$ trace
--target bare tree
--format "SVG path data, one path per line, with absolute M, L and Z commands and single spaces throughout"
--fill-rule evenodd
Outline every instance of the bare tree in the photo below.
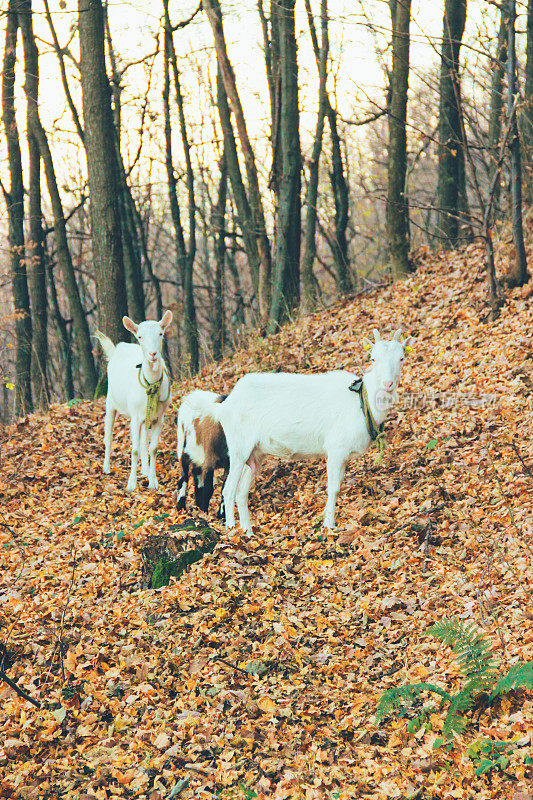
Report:
M 500 22 L 495 55 L 491 65 L 491 79 L 489 125 L 489 143 L 490 177 L 493 178 L 498 166 L 498 176 L 495 183 L 493 204 L 495 216 L 498 212 L 500 197 L 500 185 L 498 161 L 498 155 L 502 123 L 503 91 L 505 72 L 505 65 L 507 57 L 507 31 L 505 14 L 500 9 Z
M 395 278 L 405 277 L 410 270 L 409 251 L 409 214 L 406 185 L 407 152 L 406 135 L 406 121 L 409 66 L 411 0 L 389 0 L 392 23 L 392 69 L 390 83 L 390 102 L 388 112 L 389 134 L 388 157 L 388 181 L 386 226 L 391 267 Z
M 280 109 L 281 166 L 282 170 L 276 231 L 276 256 L 272 290 L 272 300 L 269 315 L 268 327 L 272 333 L 289 311 L 298 305 L 300 293 L 301 183 L 301 162 L 299 129 L 298 74 L 294 12 L 295 0 L 279 0 L 279 26 L 281 90 Z
M 327 240 L 332 252 L 335 263 L 335 278 L 339 295 L 349 294 L 353 289 L 348 254 L 348 246 L 346 233 L 349 220 L 349 191 L 342 154 L 341 141 L 338 130 L 337 119 L 337 112 L 332 105 L 326 90 L 326 114 L 330 131 L 331 147 L 331 163 L 330 182 L 333 195 L 335 211 L 333 237 L 327 235 Z M 314 54 L 318 67 L 320 62 L 318 39 L 310 4 L 310 0 L 305 0 L 306 9 Z
M 224 151 L 219 164 L 220 176 L 217 201 L 213 211 L 212 225 L 214 238 L 215 268 L 215 283 L 212 336 L 214 360 L 219 360 L 223 355 L 225 336 L 225 311 L 224 282 L 226 253 L 225 234 L 225 222 L 228 180 L 228 173 L 226 156 Z
M 6 30 L 2 77 L 2 115 L 7 145 L 10 185 L 9 189 L 2 186 L 8 212 L 12 292 L 15 312 L 16 351 L 15 358 L 15 415 L 32 411 L 31 372 L 31 354 L 32 328 L 26 266 L 26 259 L 24 235 L 24 193 L 21 151 L 15 109 L 15 70 L 17 58 L 17 34 L 19 26 L 17 0 L 9 0 L 6 16 Z
M 45 411 L 49 404 L 48 368 L 47 298 L 43 240 L 41 196 L 41 165 L 39 145 L 35 133 L 35 125 L 38 112 L 39 76 L 38 53 L 33 32 L 31 0 L 19 0 L 18 14 L 23 43 L 25 80 L 24 88 L 26 96 L 27 112 L 28 163 L 29 167 L 28 182 L 29 206 L 28 211 L 29 235 L 26 250 L 32 313 L 32 359 L 31 368 L 34 406 Z
M 96 282 L 99 326 L 115 343 L 126 337 L 121 318 L 127 313 L 127 299 L 123 258 L 120 212 L 118 202 L 120 187 L 115 146 L 115 133 L 111 109 L 110 88 L 106 71 L 104 49 L 104 16 L 101 0 L 78 0 L 78 24 L 80 47 L 80 65 L 84 126 L 84 141 L 87 158 L 94 271 Z
M 516 7 L 515 0 L 507 0 L 506 8 L 507 42 L 507 73 L 508 95 L 508 116 L 510 128 L 510 138 L 509 145 L 511 161 L 511 207 L 513 238 L 516 255 L 515 260 L 507 276 L 507 281 L 510 286 L 521 286 L 528 280 L 527 261 L 524 243 L 522 215 L 522 181 L 521 152 L 516 110 L 515 97 L 517 93 L 515 35 Z
M 270 306 L 270 293 L 271 263 L 270 244 L 267 236 L 264 212 L 254 154 L 248 134 L 243 110 L 237 88 L 235 75 L 228 57 L 224 34 L 221 10 L 219 0 L 204 0 L 203 5 L 209 21 L 213 34 L 218 63 L 226 94 L 235 118 L 237 130 L 246 170 L 248 185 L 248 200 L 252 215 L 254 235 L 256 239 L 260 264 L 259 287 L 259 307 L 261 318 L 265 322 Z
M 193 373 L 197 373 L 199 366 L 199 342 L 193 284 L 193 269 L 196 250 L 196 207 L 193 170 L 184 114 L 183 101 L 173 37 L 173 32 L 168 10 L 168 0 L 163 0 L 165 23 L 165 35 L 164 50 L 165 70 L 163 98 L 164 102 L 166 157 L 167 178 L 169 185 L 171 211 L 174 225 L 176 254 L 183 291 L 185 334 L 189 352 L 190 368 Z M 186 246 L 176 188 L 176 182 L 172 160 L 171 129 L 169 97 L 170 85 L 169 64 L 172 68 L 179 119 L 180 131 L 186 166 L 188 202 L 188 217 L 189 229 L 188 246 Z
M 438 232 L 447 246 L 456 246 L 459 235 L 459 217 L 462 195 L 464 204 L 464 159 L 461 117 L 461 94 L 459 74 L 459 54 L 466 21 L 466 0 L 445 0 L 439 92 L 439 142 L 438 165 L 438 199 L 439 215 Z
M 524 174 L 527 200 L 530 204 L 533 203 L 533 0 L 528 0 L 526 31 L 527 29 L 526 49 L 525 78 L 524 93 L 525 99 L 522 117 L 522 135 L 524 147 Z
M 329 46 L 328 29 L 328 7 L 327 0 L 321 0 L 321 42 L 319 60 L 319 88 L 318 99 L 319 103 L 313 148 L 309 163 L 309 176 L 306 197 L 306 213 L 304 250 L 302 258 L 302 288 L 303 292 L 302 303 L 304 310 L 309 311 L 315 310 L 317 299 L 317 280 L 314 274 L 313 269 L 316 253 L 316 230 L 319 176 L 319 167 L 327 103 L 326 83 Z

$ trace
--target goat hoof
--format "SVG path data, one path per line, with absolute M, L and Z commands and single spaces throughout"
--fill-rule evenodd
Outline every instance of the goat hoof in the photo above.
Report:
M 149 486 L 147 487 L 151 490 L 158 490 L 158 484 L 157 480 L 155 481 L 149 481 Z
M 184 498 L 180 498 L 177 503 L 176 510 L 179 511 L 185 510 L 185 506 L 186 506 Z
M 130 494 L 136 491 L 136 484 L 132 484 L 128 483 L 126 487 L 126 492 Z

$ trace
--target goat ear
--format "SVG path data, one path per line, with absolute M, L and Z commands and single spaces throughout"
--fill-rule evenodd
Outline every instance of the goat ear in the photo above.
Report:
M 372 346 L 372 342 L 366 337 L 363 337 L 362 342 L 363 348 L 368 351 L 372 350 L 373 344 Z
M 412 352 L 413 348 L 410 345 L 412 341 L 412 336 L 411 338 L 410 336 L 406 338 L 402 344 L 403 348 L 406 353 Z
M 400 341 L 402 332 L 401 329 L 397 329 L 394 333 L 392 340 L 393 341 Z
M 374 337 L 376 343 L 380 341 L 381 341 L 381 337 L 380 333 L 377 329 L 373 329 L 373 333 Z
M 124 316 L 122 320 L 124 327 L 130 332 L 136 336 L 137 335 L 138 325 L 131 319 L 127 316 Z
M 172 321 L 173 315 L 172 316 L 172 311 L 168 310 L 166 310 L 162 318 L 159 323 L 164 330 L 169 326 Z

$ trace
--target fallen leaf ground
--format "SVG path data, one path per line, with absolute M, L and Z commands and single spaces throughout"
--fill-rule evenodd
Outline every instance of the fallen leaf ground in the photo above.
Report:
M 117 424 L 111 476 L 102 476 L 103 402 L 54 406 L 46 418 L 27 417 L 3 433 L 0 487 L 2 514 L 0 583 L 2 641 L 15 660 L 7 674 L 44 706 L 37 709 L 0 683 L 0 797 L 47 798 L 258 798 L 532 798 L 533 771 L 526 762 L 533 736 L 533 693 L 520 690 L 471 721 L 450 752 L 432 747 L 442 727 L 443 713 L 433 713 L 429 729 L 409 735 L 405 720 L 373 724 L 377 700 L 388 687 L 425 679 L 452 690 L 461 681 L 451 651 L 425 633 L 430 625 L 448 615 L 474 621 L 486 632 L 503 671 L 516 661 L 533 661 L 533 304 L 529 287 L 512 293 L 497 322 L 485 321 L 483 255 L 477 244 L 455 254 L 421 254 L 417 272 L 406 281 L 303 319 L 270 338 L 253 340 L 248 349 L 174 387 L 175 404 L 192 386 L 228 391 L 239 376 L 254 369 L 317 371 L 345 367 L 360 375 L 365 357 L 359 341 L 375 327 L 388 332 L 400 326 L 414 337 L 414 352 L 406 359 L 399 408 L 388 423 L 388 447 L 383 467 L 374 466 L 372 452 L 349 466 L 338 503 L 338 530 L 326 535 L 319 527 L 325 501 L 325 463 L 268 464 L 252 496 L 253 539 L 223 529 L 219 546 L 172 585 L 156 591 L 140 589 L 142 540 L 182 520 L 172 497 L 178 478 L 173 415 L 166 424 L 158 464 L 161 491 L 149 493 L 143 480 L 136 496 L 126 496 L 129 441 L 124 421 Z M 505 771 L 478 778 L 466 747 L 481 737 L 520 741 Z

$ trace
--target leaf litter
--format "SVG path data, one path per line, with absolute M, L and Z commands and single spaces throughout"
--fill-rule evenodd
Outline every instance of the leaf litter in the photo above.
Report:
M 472 718 L 451 749 L 432 747 L 443 727 L 444 713 L 435 709 L 428 724 L 412 735 L 405 720 L 386 719 L 376 727 L 374 716 L 379 697 L 390 687 L 423 680 L 454 690 L 461 680 L 451 651 L 426 633 L 429 627 L 446 616 L 476 622 L 490 641 L 501 669 L 533 658 L 533 374 L 533 305 L 528 288 L 514 290 L 496 322 L 484 321 L 483 250 L 476 244 L 455 253 L 419 253 L 417 272 L 404 281 L 306 317 L 267 339 L 251 338 L 248 348 L 174 386 L 174 406 L 167 418 L 158 461 L 160 492 L 151 494 L 142 480 L 135 496 L 125 495 L 130 443 L 124 420 L 118 420 L 111 475 L 102 475 L 104 402 L 53 406 L 45 419 L 30 415 L 2 432 L 0 559 L 1 668 L 42 707 L 35 708 L 5 683 L 0 684 L 0 797 L 33 798 L 265 798 L 488 798 L 530 800 L 533 771 L 526 758 L 533 738 L 533 693 L 519 690 Z M 196 387 L 228 392 L 241 375 L 253 370 L 320 371 L 345 367 L 361 375 L 366 358 L 359 341 L 375 327 L 386 333 L 399 327 L 414 337 L 413 352 L 406 357 L 398 407 L 386 425 L 388 445 L 383 466 L 375 466 L 372 452 L 349 464 L 338 502 L 337 529 L 332 533 L 320 530 L 326 484 L 324 461 L 290 464 L 269 461 L 250 498 L 254 537 L 226 531 L 210 514 L 207 522 L 222 535 L 214 550 L 167 587 L 143 589 L 141 549 L 146 538 L 165 534 L 197 510 L 177 513 L 173 496 L 180 472 L 175 455 L 175 416 L 181 395 Z M 481 738 L 515 742 L 503 769 L 476 776 L 472 745 Z

